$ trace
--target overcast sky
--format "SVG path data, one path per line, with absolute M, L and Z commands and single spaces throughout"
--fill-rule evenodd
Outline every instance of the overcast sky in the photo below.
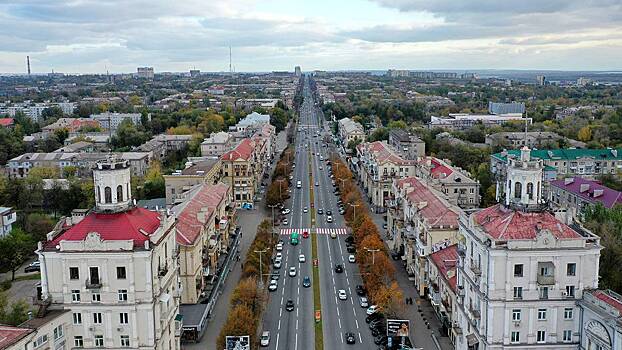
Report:
M 377 69 L 521 69 L 610 70 L 622 68 L 622 0 L 220 0 L 0 0 L 0 72 L 26 72 L 25 57 L 30 54 L 33 72 L 103 73 L 107 69 L 111 72 L 134 72 L 137 66 L 153 66 L 156 71 L 185 71 L 194 68 L 204 71 L 229 71 L 229 45 L 233 52 L 233 64 L 236 71 L 292 70 L 297 64 L 304 70 Z

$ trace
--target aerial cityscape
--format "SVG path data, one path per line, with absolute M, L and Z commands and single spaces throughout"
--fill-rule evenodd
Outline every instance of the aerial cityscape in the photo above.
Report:
M 224 2 L 145 0 L 7 1 L 0 2 L 0 305 L 0 350 L 87 349 L 331 350 L 348 349 L 391 350 L 622 350 L 622 21 L 622 4 L 615 1 L 525 1 L 317 0 L 232 0 Z

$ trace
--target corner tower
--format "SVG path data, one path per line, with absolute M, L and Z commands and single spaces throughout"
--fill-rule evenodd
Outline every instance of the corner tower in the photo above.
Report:
M 93 170 L 95 201 L 95 211 L 109 213 L 120 212 L 128 210 L 132 205 L 130 165 L 129 161 L 113 158 L 109 158 L 98 162 Z

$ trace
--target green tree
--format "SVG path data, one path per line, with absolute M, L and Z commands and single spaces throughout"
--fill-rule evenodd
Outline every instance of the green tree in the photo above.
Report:
M 146 199 L 160 198 L 165 197 L 165 181 L 163 177 L 160 163 L 157 161 L 152 161 L 146 175 L 145 175 L 143 192 Z
M 57 106 L 53 106 L 47 108 L 43 110 L 41 115 L 44 121 L 45 120 L 52 119 L 56 119 L 56 120 L 63 117 L 63 112 L 61 108 Z
M 147 132 L 146 132 L 142 126 L 138 127 L 129 120 L 125 120 L 118 126 L 116 134 L 112 138 L 111 142 L 114 148 L 119 149 L 134 147 L 138 146 L 149 140 L 151 135 Z
M 26 302 L 22 299 L 10 305 L 8 298 L 4 292 L 0 292 L 0 323 L 12 326 L 17 326 L 24 322 L 28 319 L 28 312 L 30 308 Z
M 36 243 L 32 238 L 32 237 L 22 230 L 18 228 L 14 228 L 9 234 L 1 238 L 0 239 L 0 265 L 8 269 L 12 273 L 11 280 L 15 280 L 15 273 L 28 258 L 32 255 L 36 247 Z
M 202 133 L 206 137 L 212 133 L 217 132 L 224 130 L 225 122 L 223 117 L 217 114 L 211 114 L 202 118 L 201 122 L 198 125 L 197 130 Z
M 377 141 L 388 140 L 389 136 L 389 129 L 387 128 L 381 127 L 376 129 L 375 129 L 373 133 L 368 137 L 368 141 L 371 142 Z

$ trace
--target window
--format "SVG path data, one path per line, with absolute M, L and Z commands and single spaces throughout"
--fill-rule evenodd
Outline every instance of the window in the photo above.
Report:
M 522 184 L 519 182 L 517 182 L 515 183 L 514 198 L 520 199 L 522 194 Z
M 117 188 L 117 202 L 122 202 L 123 200 L 123 190 L 122 185 L 118 185 Z
M 520 321 L 521 319 L 521 310 L 519 309 L 513 309 L 512 312 L 512 320 L 515 321 Z
M 527 184 L 527 193 L 529 197 L 529 199 L 533 199 L 533 182 L 532 184 L 531 182 Z
M 121 301 L 127 301 L 128 299 L 128 294 L 127 290 L 118 290 L 118 300 Z
M 514 343 L 519 343 L 520 341 L 520 332 L 516 331 L 512 331 L 511 334 L 511 342 Z
M 79 302 L 81 301 L 80 290 L 72 290 L 72 301 L 75 302 Z
M 541 287 L 539 291 L 539 298 L 542 299 L 548 299 L 548 292 L 549 288 L 547 287 Z
M 102 313 L 93 313 L 93 323 L 96 324 L 101 324 L 102 322 Z
M 546 316 L 547 310 L 545 309 L 538 309 L 538 320 L 546 320 Z
M 574 297 L 575 295 L 575 286 L 571 285 L 572 286 L 566 286 L 566 296 L 569 297 Z
M 99 270 L 98 267 L 89 267 L 89 271 L 90 281 L 91 284 L 100 284 Z
M 515 264 L 514 267 L 514 276 L 517 277 L 523 277 L 523 264 Z
M 78 267 L 70 267 L 69 270 L 70 280 L 75 280 L 79 279 L 79 271 Z
M 121 342 L 121 346 L 124 347 L 130 347 L 130 344 L 129 335 L 121 335 L 120 338 Z
M 82 320 L 81 313 L 73 313 L 73 323 L 74 325 L 78 325 L 82 324 Z
M 563 333 L 563 341 L 566 342 L 571 342 L 572 340 L 572 330 L 564 330 Z
M 105 203 L 112 203 L 112 195 L 111 188 L 107 186 L 104 190 L 105 196 Z
M 101 294 L 97 292 L 93 292 L 95 293 L 92 293 L 92 301 L 95 302 L 101 302 Z
M 119 266 L 115 269 L 117 270 L 117 279 L 126 279 L 127 277 L 126 272 L 126 268 L 123 266 Z
M 61 338 L 64 334 L 63 325 L 60 325 L 55 328 L 54 328 L 53 332 L 54 336 L 54 340 L 57 340 Z
M 128 324 L 129 322 L 129 317 L 128 313 L 120 313 L 119 316 L 119 323 L 122 324 Z
M 536 339 L 538 343 L 542 343 L 546 342 L 546 331 L 544 330 L 538 330 L 537 333 L 537 339 Z
M 573 319 L 573 308 L 565 308 L 564 311 L 564 318 L 565 320 L 569 320 Z
M 514 299 L 522 299 L 522 287 L 514 287 L 513 291 L 513 295 Z
M 95 346 L 98 347 L 103 347 L 104 345 L 104 340 L 103 335 L 95 335 Z
M 576 263 L 568 263 L 567 266 L 567 276 L 575 276 L 576 274 Z
M 43 335 L 39 337 L 33 342 L 33 347 L 36 348 L 42 346 L 43 344 L 47 343 L 48 339 L 48 337 L 47 335 Z
M 81 336 L 74 336 L 74 347 L 78 347 L 79 348 L 83 347 L 83 337 Z

